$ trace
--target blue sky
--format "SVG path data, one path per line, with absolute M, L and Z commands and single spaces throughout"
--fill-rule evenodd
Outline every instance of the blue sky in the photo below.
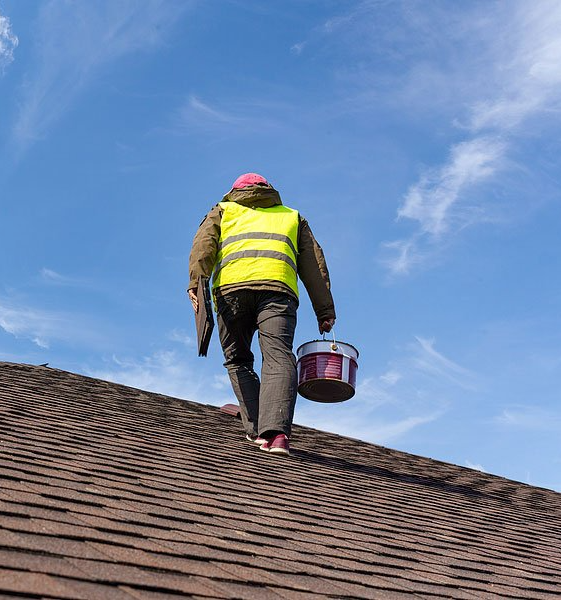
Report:
M 195 356 L 193 315 L 185 294 L 189 248 L 198 224 L 241 172 L 259 171 L 276 186 L 285 202 L 307 217 L 327 256 L 338 314 L 336 336 L 360 349 L 359 383 L 355 398 L 339 405 L 322 405 L 299 399 L 295 422 L 561 491 L 561 283 L 559 264 L 561 144 L 561 6 L 555 1 L 410 2 L 285 0 L 281 2 L 157 0 L 0 1 L 0 360 L 49 365 L 218 406 L 233 401 L 216 337 L 207 359 Z M 295 346 L 317 337 L 314 315 L 303 292 Z

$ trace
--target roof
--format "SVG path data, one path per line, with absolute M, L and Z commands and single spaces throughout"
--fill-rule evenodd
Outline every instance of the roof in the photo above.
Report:
M 271 456 L 245 440 L 238 420 L 215 407 L 172 398 L 45 367 L 0 363 L 0 597 L 95 599 L 224 598 L 254 599 L 363 598 L 480 598 L 484 597 L 545 598 L 556 596 L 561 585 L 561 494 L 471 470 L 301 426 L 294 427 L 291 458 Z

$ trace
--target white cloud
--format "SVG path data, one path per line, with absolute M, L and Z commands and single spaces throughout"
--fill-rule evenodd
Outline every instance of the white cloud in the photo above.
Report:
M 193 110 L 193 111 L 213 120 L 224 123 L 234 124 L 240 122 L 239 118 L 220 110 L 211 107 L 209 104 L 205 103 L 197 97 L 192 95 L 188 101 L 188 105 L 184 109 L 185 112 L 187 108 Z
M 0 301 L 0 328 L 17 338 L 24 338 L 30 340 L 41 348 L 45 349 L 49 348 L 49 339 L 56 335 L 56 332 L 61 330 L 66 323 L 64 317 L 57 314 L 26 307 L 18 307 L 8 304 L 4 301 Z
M 394 403 L 394 399 L 391 393 L 386 390 L 376 382 L 376 378 L 372 377 L 365 377 L 364 379 L 360 379 L 356 388 L 356 395 L 360 400 L 362 402 L 366 404 L 370 410 L 378 406 Z
M 229 98 L 226 109 L 221 106 L 202 99 L 195 95 L 191 95 L 176 112 L 173 119 L 173 131 L 181 134 L 195 131 L 244 134 L 268 130 L 274 130 L 280 127 L 286 127 L 286 122 L 280 122 L 277 117 L 272 115 L 284 114 L 290 108 L 280 102 L 267 102 L 254 97 L 243 99 L 236 101 L 232 98 Z
M 179 343 L 184 345 L 190 347 L 194 346 L 195 342 L 193 338 L 187 334 L 184 330 L 178 329 L 174 329 L 168 334 L 167 338 L 171 341 Z
M 209 386 L 205 375 L 198 373 L 189 367 L 190 359 L 177 351 L 159 350 L 152 354 L 141 358 L 121 358 L 114 355 L 106 368 L 86 368 L 87 374 L 100 379 L 117 383 L 178 398 L 196 401 L 207 404 L 222 405 L 232 401 L 230 389 L 223 394 L 220 389 L 213 393 L 209 394 Z
M 65 277 L 54 271 L 50 269 L 42 268 L 40 274 L 42 279 L 48 282 L 52 282 L 59 283 L 65 281 Z
M 12 32 L 10 20 L 4 15 L 0 14 L 0 73 L 2 73 L 7 66 L 14 60 L 14 51 L 19 42 L 18 37 Z
M 6 299 L 0 298 L 0 328 L 17 338 L 29 340 L 42 349 L 48 349 L 54 341 L 60 341 L 68 343 L 82 342 L 97 347 L 104 340 L 99 328 L 89 323 L 87 319 L 81 316 L 61 311 L 47 310 L 25 305 Z
M 453 210 L 463 192 L 468 188 L 492 176 L 499 167 L 505 148 L 505 144 L 496 138 L 480 137 L 452 146 L 448 163 L 433 172 L 426 172 L 419 182 L 410 188 L 403 204 L 398 211 L 398 218 L 407 218 L 418 221 L 422 233 L 437 237 L 446 232 L 454 220 L 462 223 L 470 218 L 465 214 L 454 213 Z
M 518 2 L 500 5 L 485 15 L 470 11 L 455 32 L 453 23 L 448 35 L 452 39 L 457 36 L 455 49 L 461 56 L 462 46 L 470 32 L 479 42 L 486 60 L 476 62 L 480 73 L 477 79 L 473 78 L 475 61 L 470 55 L 452 65 L 443 60 L 440 68 L 448 70 L 447 74 L 451 80 L 461 79 L 461 73 L 465 73 L 462 88 L 472 87 L 477 95 L 470 104 L 464 129 L 469 133 L 465 140 L 451 144 L 448 159 L 440 166 L 427 169 L 409 189 L 397 213 L 399 219 L 408 219 L 416 222 L 416 228 L 409 237 L 383 244 L 384 252 L 390 256 L 382 261 L 393 275 L 406 274 L 441 250 L 452 234 L 466 226 L 489 221 L 490 190 L 481 190 L 482 184 L 492 182 L 509 164 L 508 158 L 516 144 L 517 139 L 533 131 L 531 126 L 524 127 L 533 118 L 558 113 L 561 107 L 561 42 L 558 34 L 561 29 L 561 4 L 552 0 L 540 0 L 532 3 Z M 465 113 L 465 99 L 454 99 L 457 114 Z
M 304 49 L 306 45 L 306 44 L 305 40 L 304 42 L 296 43 L 295 44 L 291 46 L 290 50 L 293 54 L 300 55 Z
M 439 379 L 446 379 L 465 389 L 473 389 L 475 380 L 475 376 L 472 372 L 449 359 L 435 349 L 435 339 L 427 339 L 415 336 L 415 339 L 418 344 L 412 362 L 419 372 L 423 372 Z
M 541 407 L 533 406 L 513 406 L 503 410 L 499 415 L 495 417 L 495 422 L 501 426 L 510 428 L 514 428 L 523 430 L 546 431 L 552 431 L 561 432 L 561 413 Z
M 42 282 L 53 286 L 76 287 L 87 287 L 89 288 L 93 287 L 91 283 L 84 279 L 66 276 L 59 273 L 51 269 L 46 268 L 42 268 L 40 272 L 40 277 Z
M 397 240 L 390 242 L 382 242 L 383 251 L 388 257 L 380 259 L 380 263 L 387 268 L 393 275 L 403 275 L 409 273 L 412 268 L 423 261 L 423 258 L 419 252 L 417 244 L 420 235 L 414 235 L 409 239 Z
M 402 374 L 395 370 L 389 370 L 389 371 L 380 376 L 379 375 L 379 380 L 385 385 L 390 387 L 394 385 L 403 378 Z
M 429 414 L 418 415 L 414 414 L 401 417 L 386 413 L 382 415 L 365 402 L 364 397 L 357 396 L 346 403 L 344 407 L 340 405 L 323 406 L 323 410 L 299 399 L 297 406 L 295 422 L 304 425 L 327 431 L 333 432 L 350 437 L 383 445 L 397 440 L 418 427 L 436 420 L 444 413 L 440 410 Z
M 539 112 L 559 107 L 561 91 L 561 73 L 559 66 L 561 59 L 561 41 L 559 34 L 561 27 L 561 5 L 554 0 L 539 0 L 531 3 L 518 2 L 504 31 L 507 31 L 508 55 L 500 46 L 496 51 L 499 61 L 496 72 L 497 80 L 495 85 L 501 90 L 495 98 L 485 98 L 475 104 L 470 125 L 474 131 L 491 128 L 501 130 L 516 128 L 527 118 Z
M 384 444 L 403 438 L 414 430 L 437 420 L 445 414 L 453 400 L 457 399 L 459 390 L 472 390 L 477 379 L 474 374 L 437 351 L 435 340 L 415 337 L 413 342 L 407 344 L 380 375 L 376 376 L 360 374 L 355 396 L 350 400 L 340 404 L 324 405 L 311 402 L 299 401 L 296 414 L 298 423 L 335 432 L 375 443 Z
M 180 107 L 175 116 L 173 125 L 175 130 L 181 133 L 195 130 L 212 131 L 235 130 L 240 127 L 252 129 L 252 125 L 250 119 L 244 117 L 231 112 L 231 103 L 230 101 L 228 111 L 214 106 L 195 95 L 191 95 L 184 104 Z
M 28 76 L 28 81 L 22 91 L 21 107 L 14 129 L 15 140 L 21 152 L 35 140 L 43 138 L 52 126 L 86 87 L 101 67 L 130 53 L 148 50 L 162 41 L 170 27 L 191 2 L 167 2 L 163 0 L 146 0 L 140 3 L 129 0 L 105 0 L 94 4 L 86 2 L 61 2 L 51 0 L 41 6 L 37 25 L 35 50 L 36 68 Z
M 451 148 L 448 162 L 436 169 L 425 172 L 417 183 L 410 187 L 401 206 L 398 210 L 398 219 L 408 219 L 417 221 L 419 228 L 408 238 L 384 243 L 383 248 L 390 257 L 381 260 L 394 276 L 407 274 L 416 266 L 425 262 L 427 258 L 440 248 L 442 239 L 448 233 L 479 222 L 488 222 L 490 218 L 482 207 L 481 202 L 473 199 L 473 193 L 477 186 L 490 179 L 504 167 L 507 144 L 497 136 L 482 136 L 456 144 Z
M 479 471 L 485 473 L 489 472 L 480 464 L 473 463 L 467 459 L 466 458 L 465 465 L 465 466 L 471 469 Z
M 228 374 L 223 374 L 219 375 L 214 375 L 213 380 L 212 387 L 218 390 L 230 390 L 231 388 L 230 378 L 229 378 Z
M 371 437 L 383 444 L 395 439 L 401 437 L 415 428 L 433 421 L 440 417 L 442 413 L 432 413 L 434 414 L 419 416 L 411 416 L 396 422 L 376 424 L 371 428 L 369 428 Z

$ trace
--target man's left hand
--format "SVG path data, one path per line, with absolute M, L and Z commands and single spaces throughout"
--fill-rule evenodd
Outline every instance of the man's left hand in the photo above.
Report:
M 335 322 L 335 318 L 330 318 L 332 319 L 327 319 L 319 321 L 318 322 L 319 330 L 320 334 L 327 333 L 329 333 L 333 327 Z

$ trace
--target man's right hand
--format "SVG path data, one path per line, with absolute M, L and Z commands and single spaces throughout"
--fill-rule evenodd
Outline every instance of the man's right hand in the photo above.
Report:
M 195 313 L 199 312 L 198 311 L 198 301 L 197 296 L 194 289 L 189 289 L 188 292 L 189 300 L 190 298 Z
M 329 333 L 333 327 L 335 322 L 335 318 L 330 318 L 332 319 L 329 319 L 318 321 L 318 325 L 320 334 L 327 333 Z

